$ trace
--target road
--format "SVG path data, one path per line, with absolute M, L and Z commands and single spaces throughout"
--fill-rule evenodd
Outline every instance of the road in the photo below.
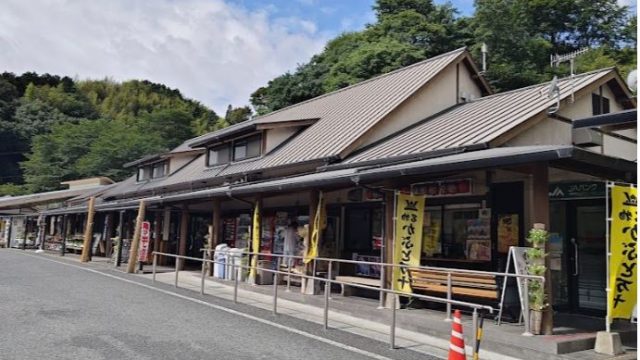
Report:
M 274 316 L 268 312 L 244 305 L 238 305 L 210 296 L 205 296 L 186 290 L 151 284 L 144 279 L 95 265 L 80 265 L 72 261 L 16 250 L 0 249 L 0 359 L 267 359 L 290 360 L 335 359 L 425 359 L 425 355 L 405 349 L 389 350 L 386 344 L 338 330 L 324 331 L 317 325 L 282 315 Z

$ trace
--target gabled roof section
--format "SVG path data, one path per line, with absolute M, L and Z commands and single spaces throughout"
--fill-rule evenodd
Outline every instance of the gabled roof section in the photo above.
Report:
M 347 164 L 376 161 L 383 159 L 392 159 L 409 158 L 419 155 L 451 149 L 461 149 L 467 147 L 489 147 L 490 143 L 531 119 L 545 114 L 547 109 L 556 102 L 547 96 L 549 82 L 484 97 L 454 107 L 448 111 L 435 115 L 412 127 L 406 129 L 354 155 L 346 160 Z M 619 77 L 613 68 L 575 75 L 573 88 L 576 93 L 601 80 Z M 572 82 L 570 78 L 562 78 L 558 83 L 561 93 L 561 101 L 571 97 Z
M 359 83 L 274 112 L 255 119 L 259 123 L 318 118 L 318 121 L 270 157 L 263 165 L 268 167 L 319 159 L 327 159 L 339 154 L 418 90 L 424 86 L 450 64 L 469 54 L 464 47 Z

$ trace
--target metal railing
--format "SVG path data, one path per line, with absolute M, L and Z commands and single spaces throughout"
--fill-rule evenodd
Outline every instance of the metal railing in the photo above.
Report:
M 395 341 L 397 296 L 407 296 L 408 294 L 391 289 L 387 289 L 383 287 L 375 287 L 347 281 L 340 281 L 332 279 L 332 269 L 330 262 L 326 278 L 313 275 L 301 274 L 294 275 L 303 279 L 324 282 L 324 307 L 323 320 L 324 328 L 328 330 L 330 296 L 332 284 L 347 286 L 391 294 L 391 302 L 390 345 L 392 349 L 396 348 Z M 207 265 L 217 264 L 232 268 L 233 279 L 234 283 L 233 299 L 237 304 L 237 298 L 240 275 L 242 270 L 250 270 L 252 266 L 248 264 L 244 264 L 233 261 L 231 263 L 207 259 L 207 251 L 205 251 L 202 258 L 198 258 L 159 252 L 153 252 L 152 273 L 152 282 L 156 282 L 157 262 L 159 256 L 175 258 L 175 272 L 174 287 L 178 287 L 179 275 L 181 265 L 185 260 L 202 261 L 200 293 L 205 295 L 205 281 L 207 269 Z M 474 332 L 474 348 L 478 326 L 479 310 L 485 310 L 492 314 L 496 310 L 491 306 L 480 304 L 419 294 L 411 294 L 412 297 L 428 301 L 472 309 L 472 320 Z M 268 272 L 273 274 L 273 314 L 277 314 L 278 288 L 281 274 L 291 276 L 290 268 L 286 271 L 281 271 L 281 261 L 283 257 L 290 257 L 279 254 L 260 254 L 264 255 L 273 255 L 276 259 L 276 269 L 258 268 L 262 272 Z M 244 253 L 237 256 L 258 255 L 250 253 Z M 331 259 L 335 261 L 339 259 Z
M 544 285 L 545 280 L 544 276 L 499 272 L 428 266 L 401 265 L 399 264 L 343 259 L 317 257 L 312 259 L 312 274 L 316 275 L 317 263 L 319 261 L 327 263 L 328 272 L 330 277 L 333 264 L 350 264 L 359 265 L 380 266 L 380 278 L 381 286 L 382 289 L 387 267 L 393 268 L 404 268 L 408 270 L 426 270 L 432 272 L 442 273 L 447 276 L 447 290 L 446 294 L 447 300 L 452 300 L 454 283 L 453 276 L 463 274 L 486 276 L 502 277 L 502 287 L 507 286 L 507 282 L 509 278 L 522 279 L 523 283 L 522 296 L 522 308 L 528 310 L 529 306 L 528 288 L 530 280 L 539 281 Z M 241 256 L 257 256 L 256 263 L 261 257 L 282 258 L 300 260 L 309 259 L 306 257 L 297 255 L 271 254 L 244 251 Z M 530 331 L 530 318 L 523 312 L 520 317 L 524 317 L 524 330 L 523 335 L 528 336 L 532 335 Z M 290 272 L 292 266 L 287 266 L 288 273 L 287 280 L 287 291 L 290 291 L 290 280 L 292 275 L 300 277 L 301 276 Z M 447 303 L 445 321 L 451 321 L 452 309 L 451 303 Z M 200 250 L 204 252 L 209 259 L 216 249 L 204 248 Z M 379 302 L 379 307 L 384 308 L 384 293 L 380 291 Z M 502 316 L 503 299 L 501 298 L 499 304 L 499 317 Z M 415 294 L 411 294 L 411 296 L 418 298 Z M 349 286 L 354 286 L 353 283 L 349 283 Z M 406 292 L 400 294 L 407 296 Z M 498 319 L 498 325 L 501 319 Z

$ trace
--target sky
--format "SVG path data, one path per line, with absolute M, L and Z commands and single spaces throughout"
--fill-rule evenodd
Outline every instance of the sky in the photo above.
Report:
M 185 96 L 199 101 L 223 115 L 228 104 L 235 106 L 248 105 L 250 94 L 271 79 L 288 71 L 294 71 L 297 65 L 308 61 L 312 55 L 321 51 L 328 40 L 343 32 L 359 30 L 376 20 L 372 8 L 374 0 L 80 0 L 4 0 L 0 17 L 0 72 L 7 71 L 18 74 L 28 71 L 85 79 L 110 78 L 114 80 L 145 79 L 179 89 Z M 474 0 L 452 0 L 452 4 L 463 15 L 472 15 Z M 635 4 L 634 0 L 618 0 L 622 2 Z

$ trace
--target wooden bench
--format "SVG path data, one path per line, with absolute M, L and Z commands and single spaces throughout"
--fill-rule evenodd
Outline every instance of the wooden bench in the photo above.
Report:
M 337 281 L 362 285 L 379 288 L 381 285 L 380 279 L 376 278 L 372 278 L 356 276 L 336 276 L 335 279 Z M 352 293 L 353 287 L 346 284 L 341 284 L 341 296 L 350 296 Z
M 453 272 L 451 275 L 451 292 L 452 296 L 459 296 L 477 298 L 488 300 L 497 301 L 499 296 L 498 286 L 494 275 L 475 274 L 461 272 L 457 273 Z M 410 269 L 411 285 L 414 290 L 430 293 L 447 294 L 447 285 L 448 277 L 447 273 L 432 270 L 420 269 Z

